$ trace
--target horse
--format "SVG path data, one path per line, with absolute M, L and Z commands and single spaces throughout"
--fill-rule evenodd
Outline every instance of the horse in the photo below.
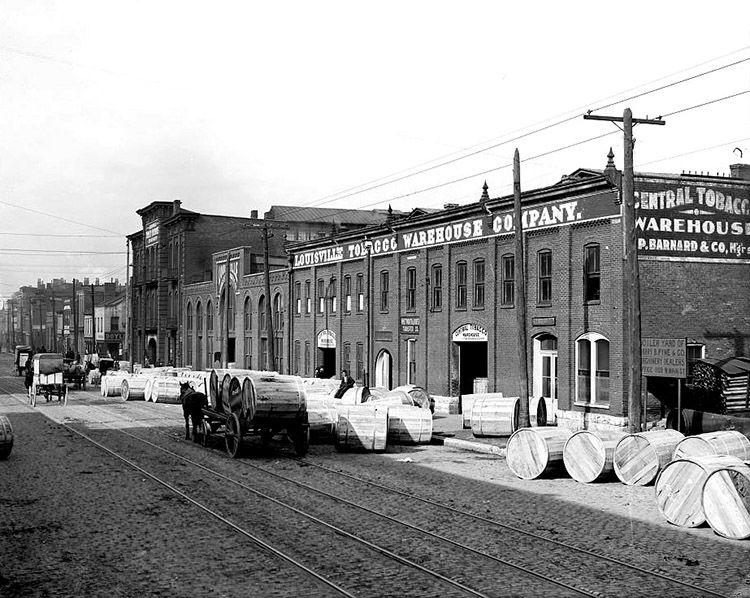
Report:
M 199 427 L 203 419 L 202 408 L 208 405 L 206 394 L 195 391 L 188 382 L 180 382 L 180 396 L 185 422 L 186 440 L 190 440 L 190 423 L 192 419 L 193 442 L 198 442 L 198 437 Z

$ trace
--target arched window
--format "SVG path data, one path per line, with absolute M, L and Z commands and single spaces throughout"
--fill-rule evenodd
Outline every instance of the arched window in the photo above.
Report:
M 247 296 L 244 301 L 244 308 L 243 312 L 244 316 L 244 329 L 248 331 L 252 329 L 251 307 L 251 303 L 250 298 L 251 297 Z
M 199 336 L 201 334 L 203 327 L 203 323 L 202 306 L 199 300 L 196 306 L 196 332 Z
M 193 313 L 192 306 L 191 302 L 188 302 L 186 312 L 186 329 L 188 330 L 192 330 L 193 328 Z
M 261 296 L 258 303 L 258 318 L 259 326 L 258 324 L 259 331 L 265 332 L 267 329 L 266 317 L 265 296 Z
M 597 333 L 587 333 L 576 339 L 576 396 L 577 402 L 605 406 L 609 405 L 610 348 L 608 339 Z
M 274 300 L 273 306 L 274 328 L 275 332 L 279 332 L 283 330 L 283 319 L 282 298 L 280 293 L 275 295 Z
M 212 303 L 209 299 L 206 306 L 206 317 L 207 331 L 212 333 L 214 328 L 214 315 L 213 310 Z

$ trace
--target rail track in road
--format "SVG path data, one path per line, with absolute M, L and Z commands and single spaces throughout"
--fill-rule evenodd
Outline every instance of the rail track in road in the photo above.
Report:
M 106 424 L 108 446 L 93 436 L 105 433 L 101 430 L 81 432 L 75 424 L 63 424 L 183 497 L 231 526 L 238 516 L 225 517 L 212 508 L 223 489 L 214 489 L 207 499 L 196 498 L 165 479 L 167 475 L 141 468 L 126 452 L 133 452 L 132 442 L 122 449 L 112 448 L 112 429 L 145 446 L 143 460 L 151 464 L 156 450 L 196 470 L 205 472 L 283 510 L 376 552 L 380 557 L 413 569 L 462 594 L 479 596 L 523 594 L 522 588 L 532 579 L 535 585 L 529 594 L 578 595 L 597 596 L 622 594 L 622 579 L 628 579 L 629 595 L 674 595 L 678 588 L 681 596 L 723 595 L 712 590 L 526 530 L 370 480 L 315 463 L 309 459 L 292 460 L 304 474 L 305 482 L 269 469 L 251 461 L 222 459 L 217 467 L 216 454 L 182 443 L 196 458 L 174 453 L 175 435 L 159 430 L 141 428 L 125 430 Z M 253 476 L 254 489 L 237 478 L 237 465 L 265 474 L 265 481 Z M 379 529 L 373 540 L 361 537 L 362 532 L 347 531 L 338 520 L 348 517 L 350 530 L 362 528 L 363 518 L 370 522 L 368 529 Z M 88 405 L 124 422 L 139 423 L 118 410 L 116 414 L 102 405 Z M 425 566 L 438 544 L 442 573 Z M 156 438 L 170 438 L 170 448 L 141 436 L 147 433 Z M 409 547 L 404 548 L 404 542 L 388 543 L 388 538 L 410 537 Z M 509 570 L 519 579 L 517 588 L 508 586 Z M 336 512 L 337 525 L 323 519 Z M 180 425 L 177 418 L 162 418 L 172 425 Z M 312 470 L 322 472 L 323 479 L 313 479 Z M 499 570 L 498 564 L 505 568 L 494 576 L 485 572 Z M 431 546 L 430 551 L 419 550 L 419 544 Z M 540 564 L 539 554 L 544 554 L 544 565 Z M 138 412 L 152 410 L 144 405 Z M 295 487 L 294 493 L 289 491 L 289 483 Z M 439 515 L 446 512 L 449 521 Z M 213 462 L 206 466 L 208 456 Z M 430 508 L 415 508 L 417 504 Z M 338 494 L 329 491 L 333 486 Z

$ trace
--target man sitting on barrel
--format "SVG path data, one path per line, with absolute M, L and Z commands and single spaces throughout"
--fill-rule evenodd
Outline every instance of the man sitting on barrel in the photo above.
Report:
M 336 392 L 333 398 L 342 398 L 346 391 L 350 388 L 354 387 L 356 381 L 349 375 L 347 370 L 343 368 L 342 372 L 342 376 L 340 386 Z

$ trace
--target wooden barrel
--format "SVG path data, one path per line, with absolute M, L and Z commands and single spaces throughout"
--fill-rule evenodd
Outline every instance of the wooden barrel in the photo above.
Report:
M 208 397 L 210 396 L 210 392 L 209 388 L 211 372 L 209 371 L 194 371 L 184 371 L 178 372 L 176 378 L 182 382 L 188 382 L 193 389 L 204 394 Z
M 337 408 L 331 399 L 311 398 L 308 397 L 307 406 L 307 414 L 310 433 L 317 436 L 331 437 L 332 438 L 335 432 L 338 415 Z
M 101 378 L 101 393 L 103 397 L 121 396 L 122 381 L 130 377 L 131 376 L 125 373 L 123 374 L 109 374 Z
M 431 411 L 421 406 L 414 406 L 401 405 L 388 407 L 388 422 L 387 439 L 388 443 L 401 444 L 422 444 L 429 443 L 432 437 L 433 423 Z
M 224 413 L 240 413 L 242 410 L 242 401 L 243 383 L 249 379 L 245 376 L 238 376 L 225 374 L 222 383 L 221 399 L 222 409 Z
M 123 379 L 121 386 L 121 395 L 124 401 L 132 400 L 144 399 L 145 395 L 145 388 L 148 378 L 140 376 L 134 376 Z
M 729 465 L 715 470 L 707 476 L 702 493 L 702 505 L 706 521 L 717 534 L 726 538 L 739 540 L 750 539 L 750 466 L 746 463 Z
M 615 472 L 619 480 L 628 485 L 645 485 L 654 481 L 659 472 L 671 461 L 676 446 L 684 437 L 681 433 L 674 430 L 664 429 L 625 435 L 617 444 L 613 458 Z
M 462 424 L 465 429 L 471 428 L 471 417 L 473 406 L 476 400 L 483 397 L 502 398 L 504 394 L 500 393 L 483 393 L 481 394 L 468 394 L 462 395 L 460 400 L 462 417 Z
M 403 385 L 395 388 L 394 391 L 405 391 L 410 397 L 414 405 L 426 409 L 430 409 L 431 401 L 430 394 L 423 388 L 412 384 L 410 385 Z
M 538 426 L 542 427 L 552 424 L 549 417 L 550 413 L 548 414 L 547 403 L 543 397 L 536 397 L 538 398 L 529 397 L 529 413 L 531 426 Z
M 12 450 L 14 441 L 13 430 L 9 419 L 5 415 L 0 415 L 0 460 L 4 460 L 8 458 Z
M 157 380 L 157 377 L 148 377 L 146 384 L 144 388 L 144 400 L 148 402 L 154 401 L 152 394 L 153 394 L 153 388 L 155 380 Z
M 742 433 L 732 430 L 705 433 L 687 437 L 680 441 L 675 449 L 673 459 L 691 458 L 696 456 L 727 455 L 736 457 L 743 461 L 750 461 L 750 440 Z
M 657 478 L 655 485 L 655 492 L 657 505 L 661 513 L 670 523 L 682 527 L 696 527 L 705 523 L 706 519 L 702 505 L 703 486 L 709 474 L 732 465 L 742 465 L 742 461 L 735 457 L 723 455 L 710 455 L 675 460 L 666 465 Z
M 375 404 L 383 406 L 414 406 L 413 400 L 409 394 L 401 389 L 387 392 L 385 395 L 377 396 L 370 395 L 368 398 L 367 403 L 371 404 Z
M 509 438 L 506 449 L 506 460 L 509 468 L 518 477 L 524 479 L 535 479 L 564 469 L 563 452 L 565 444 L 572 434 L 570 430 L 554 427 L 545 427 L 541 428 L 522 428 L 518 430 Z
M 249 377 L 245 377 L 242 382 L 242 391 L 241 393 L 242 409 L 243 416 L 248 420 L 252 420 L 255 415 L 256 409 L 256 393 L 254 381 Z
M 587 430 L 575 432 L 567 441 L 563 451 L 563 459 L 566 470 L 572 478 L 582 483 L 589 483 L 601 480 L 613 475 L 614 468 L 613 459 L 615 447 L 624 434 L 620 433 L 615 435 L 597 434 Z
M 373 404 L 365 404 L 363 405 L 343 406 L 338 409 L 338 416 L 336 428 L 335 442 L 337 450 L 353 450 L 382 451 L 386 449 L 388 429 L 388 407 L 379 407 Z
M 471 416 L 471 426 L 472 434 L 476 437 L 490 437 L 509 436 L 515 432 L 518 428 L 520 404 L 519 397 L 507 397 L 497 398 L 487 395 L 473 402 Z
M 255 413 L 253 418 L 255 422 L 273 421 L 277 422 L 290 421 L 298 421 L 306 410 L 307 401 L 305 389 L 300 376 L 284 375 L 272 372 L 264 372 L 260 375 L 251 375 L 255 391 Z
M 349 388 L 340 399 L 341 403 L 344 405 L 354 405 L 366 402 L 369 396 L 369 389 L 363 386 L 357 387 Z
M 150 390 L 150 400 L 156 403 L 181 404 L 181 399 L 180 380 L 173 377 L 158 377 L 152 379 L 149 386 Z

